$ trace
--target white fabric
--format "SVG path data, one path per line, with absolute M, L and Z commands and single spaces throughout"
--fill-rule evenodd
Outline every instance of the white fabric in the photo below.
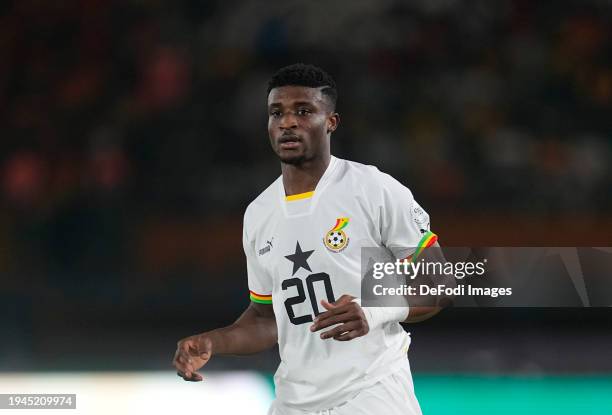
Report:
M 310 412 L 291 409 L 283 406 L 279 401 L 274 401 L 268 412 L 268 415 L 388 415 L 423 415 L 415 395 L 411 374 L 409 368 L 403 368 L 383 378 L 371 387 L 361 391 L 347 401 L 335 407 Z
M 332 157 L 330 164 L 317 185 L 312 198 L 286 202 L 281 176 L 250 205 L 245 213 L 243 242 L 247 260 L 249 289 L 260 295 L 271 295 L 278 328 L 278 339 L 281 362 L 275 376 L 277 398 L 284 406 L 302 410 L 314 410 L 333 407 L 375 384 L 395 370 L 402 367 L 411 338 L 397 322 L 382 323 L 364 336 L 345 342 L 319 338 L 321 332 L 310 332 L 311 321 L 295 324 L 290 320 L 289 309 L 293 312 L 294 318 L 311 319 L 318 313 L 326 311 L 319 302 L 327 297 L 326 288 L 332 288 L 334 300 L 346 293 L 359 298 L 361 278 L 361 247 L 386 247 L 395 258 L 404 258 L 413 252 L 425 231 L 429 230 L 429 217 L 414 200 L 410 191 L 390 176 L 373 167 Z M 349 218 L 349 224 L 342 230 L 349 242 L 338 252 L 327 248 L 324 239 L 339 218 Z M 294 272 L 294 263 L 286 257 L 295 254 L 297 242 L 303 252 L 313 251 L 305 261 L 310 270 L 300 267 Z
M 364 307 L 362 308 L 370 329 L 375 329 L 380 327 L 384 324 L 390 322 L 402 322 L 406 320 L 409 314 L 409 306 L 404 307 Z M 353 301 L 361 305 L 361 298 L 354 298 Z
M 363 310 L 371 330 L 381 327 L 386 323 L 395 322 L 402 322 L 407 319 L 409 312 L 409 307 L 364 307 Z

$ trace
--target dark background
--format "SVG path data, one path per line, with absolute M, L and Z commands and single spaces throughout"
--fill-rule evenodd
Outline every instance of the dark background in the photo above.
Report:
M 248 203 L 281 173 L 267 140 L 266 81 L 281 66 L 300 61 L 321 65 L 337 79 L 341 128 L 333 135 L 332 151 L 337 156 L 377 166 L 405 183 L 432 217 L 432 228 L 445 246 L 612 246 L 612 5 L 608 0 L 567 2 L 423 0 L 415 1 L 294 1 L 116 1 L 102 0 L 51 2 L 26 0 L 0 4 L 0 370 L 168 369 L 177 339 L 233 321 L 249 302 L 241 240 L 242 214 Z M 447 310 L 434 320 L 407 328 L 415 339 L 410 358 L 415 371 L 558 372 L 612 371 L 612 314 L 606 309 L 553 309 L 463 310 Z M 274 352 L 250 358 L 213 360 L 211 367 L 275 369 Z

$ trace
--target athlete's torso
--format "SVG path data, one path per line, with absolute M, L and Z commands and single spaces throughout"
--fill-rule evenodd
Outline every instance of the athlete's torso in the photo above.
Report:
M 245 218 L 245 249 L 249 263 L 249 287 L 251 291 L 264 297 L 271 294 L 278 328 L 278 339 L 281 362 L 275 377 L 277 395 L 285 404 L 304 409 L 324 408 L 338 404 L 355 392 L 372 384 L 395 369 L 407 366 L 406 353 L 410 339 L 398 323 L 391 323 L 364 336 L 345 342 L 336 341 L 332 339 L 323 340 L 309 329 L 315 316 L 325 311 L 320 303 L 323 298 L 332 302 L 345 293 L 360 298 L 361 266 L 361 247 L 384 247 L 389 234 L 385 229 L 393 219 L 385 217 L 390 189 L 385 187 L 388 177 L 373 167 L 334 158 L 311 196 L 287 200 L 280 177 L 249 206 Z M 418 241 L 418 232 L 408 239 L 415 247 Z

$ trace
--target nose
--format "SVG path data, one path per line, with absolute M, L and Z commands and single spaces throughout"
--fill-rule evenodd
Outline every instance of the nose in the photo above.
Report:
M 289 112 L 288 112 L 284 114 L 283 114 L 280 120 L 279 126 L 281 130 L 285 130 L 298 128 L 297 127 L 297 119 L 293 113 Z

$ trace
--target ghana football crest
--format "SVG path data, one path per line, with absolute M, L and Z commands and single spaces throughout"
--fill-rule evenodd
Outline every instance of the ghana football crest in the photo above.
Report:
M 324 244 L 329 251 L 336 252 L 340 252 L 346 248 L 348 244 L 349 239 L 344 230 L 349 223 L 349 218 L 338 218 L 333 228 L 328 231 L 323 239 Z

